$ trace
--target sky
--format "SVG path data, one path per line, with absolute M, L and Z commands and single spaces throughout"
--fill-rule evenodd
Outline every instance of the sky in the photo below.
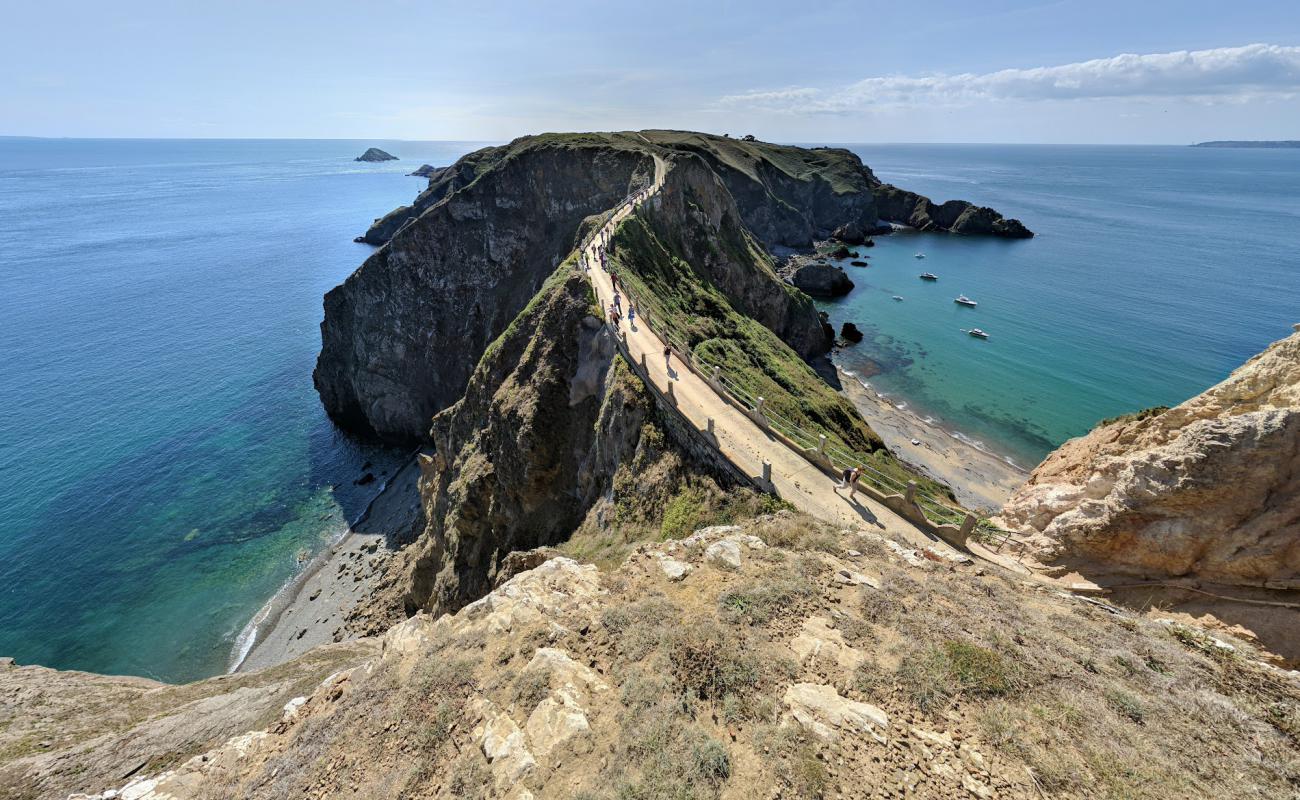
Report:
M 286 0 L 182 0 L 95 2 L 4 0 L 0 43 L 0 135 L 91 137 L 346 138 L 496 141 L 548 130 L 681 128 L 794 142 L 1186 143 L 1211 139 L 1300 139 L 1300 0 L 1127 0 L 859 2 L 678 2 L 493 2 Z

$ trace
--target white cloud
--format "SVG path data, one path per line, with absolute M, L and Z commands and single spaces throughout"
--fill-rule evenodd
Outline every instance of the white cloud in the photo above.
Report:
M 1055 66 L 950 75 L 893 76 L 868 78 L 843 87 L 827 89 L 803 87 L 749 92 L 721 97 L 720 104 L 728 108 L 744 108 L 791 113 L 843 113 L 878 107 L 924 103 L 934 105 L 961 105 L 985 101 L 1023 101 L 1161 97 L 1234 101 L 1263 96 L 1285 96 L 1300 91 L 1300 47 L 1254 44 L 1240 47 L 1139 55 L 1129 54 Z

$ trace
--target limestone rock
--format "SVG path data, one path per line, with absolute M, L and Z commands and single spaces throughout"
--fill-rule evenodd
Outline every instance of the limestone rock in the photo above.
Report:
M 796 683 L 787 688 L 782 699 L 792 718 L 809 732 L 825 740 L 834 741 L 838 739 L 841 731 L 867 734 L 882 742 L 884 737 L 877 731 L 887 731 L 889 722 L 886 714 L 877 707 L 842 697 L 832 686 L 807 683 Z
M 1000 522 L 1006 527 L 1029 531 L 1036 558 L 1045 563 L 1085 566 L 1148 576 L 1192 576 L 1224 583 L 1287 583 L 1300 580 L 1300 332 L 1275 343 L 1207 391 L 1169 410 L 1157 409 L 1100 425 L 1086 436 L 1069 441 L 1045 459 L 1004 507 Z
M 672 581 L 678 581 L 682 580 L 690 573 L 691 569 L 690 565 L 686 563 L 670 557 L 666 555 L 661 554 L 657 556 L 657 561 L 664 574 Z
M 741 554 L 740 549 L 736 542 L 728 540 L 714 542 L 705 549 L 705 558 L 708 562 L 731 569 L 739 569 L 741 565 Z
M 833 627 L 829 618 L 822 616 L 814 616 L 805 621 L 799 633 L 790 643 L 790 648 L 801 665 L 820 659 L 827 659 L 835 663 L 844 670 L 850 672 L 865 661 L 865 655 L 847 644 L 841 632 Z
M 483 701 L 485 720 L 475 733 L 479 744 L 492 769 L 493 776 L 498 787 L 508 786 L 516 782 L 536 768 L 537 761 L 526 745 L 524 733 L 508 714 L 498 711 L 490 701 Z

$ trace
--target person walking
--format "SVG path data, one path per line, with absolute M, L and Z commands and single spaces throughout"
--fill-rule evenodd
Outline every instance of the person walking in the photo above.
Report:
M 663 353 L 665 358 L 665 367 L 667 371 L 671 372 L 671 360 L 672 352 L 670 346 L 665 346 Z
M 617 311 L 621 312 L 622 308 L 621 296 L 616 290 L 613 299 L 613 305 Z
M 629 326 L 635 329 L 635 323 L 636 311 L 635 306 L 629 303 L 628 314 Z
M 864 468 L 859 466 L 853 469 L 851 475 L 851 479 L 849 483 L 849 496 L 850 502 L 856 502 L 856 494 L 858 483 Z

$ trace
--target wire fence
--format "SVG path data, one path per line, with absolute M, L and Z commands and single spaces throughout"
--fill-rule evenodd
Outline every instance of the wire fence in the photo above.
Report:
M 807 458 L 813 453 L 819 454 L 834 472 L 844 473 L 855 467 L 859 469 L 861 480 L 882 494 L 910 495 L 927 521 L 934 525 L 962 526 L 967 518 L 967 512 L 870 466 L 868 457 L 832 443 L 824 432 L 808 430 L 782 415 L 766 407 L 764 399 L 745 389 L 735 373 L 717 359 L 693 350 L 683 333 L 672 328 L 666 311 L 659 320 L 659 303 L 649 303 L 623 281 L 618 281 L 616 290 L 626 296 L 630 308 L 634 307 L 640 320 L 678 356 L 679 360 L 708 383 L 723 397 L 752 417 L 758 417 L 762 425 L 778 433 Z M 619 214 L 650 196 L 658 184 L 628 194 L 586 239 L 580 249 L 584 265 L 590 248 Z M 1024 543 L 1014 539 L 1015 533 L 995 527 L 986 519 L 978 519 L 973 533 L 974 537 L 998 551 L 1011 542 L 1020 547 L 1022 559 L 1025 551 Z

